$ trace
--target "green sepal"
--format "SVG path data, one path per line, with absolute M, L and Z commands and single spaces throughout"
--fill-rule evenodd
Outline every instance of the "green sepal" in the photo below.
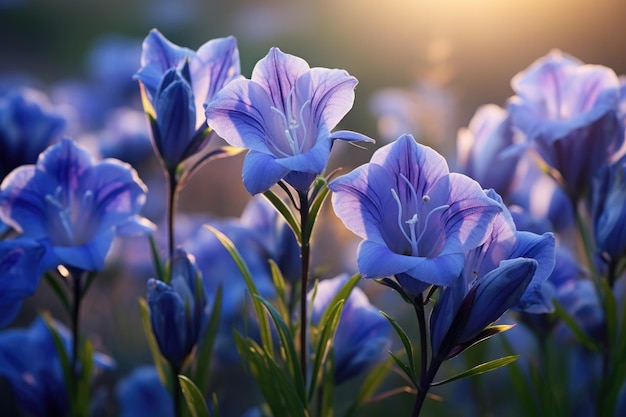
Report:
M 443 385 L 460 379 L 478 375 L 500 368 L 516 361 L 521 355 L 513 355 L 495 359 L 490 361 L 476 366 L 468 370 L 446 379 L 441 381 L 434 382 L 430 384 L 431 387 Z
M 177 375 L 180 385 L 180 387 L 182 392 L 188 409 L 193 417 L 209 417 L 207 405 L 201 392 L 191 379 L 183 375 Z
M 261 301 L 256 297 L 260 295 L 249 270 L 239 252 L 229 238 L 213 226 L 207 224 L 203 226 L 212 232 L 229 253 L 237 265 L 245 281 L 247 288 L 251 295 L 254 308 L 257 316 L 262 343 L 264 348 L 269 352 L 273 352 L 273 341 L 268 319 Z
M 445 359 L 446 360 L 452 359 L 471 347 L 492 337 L 498 334 L 509 330 L 515 326 L 515 323 L 510 325 L 492 325 L 487 327 L 481 331 L 478 335 L 471 339 L 452 348 L 448 354 Z
M 299 223 L 294 216 L 292 212 L 280 197 L 270 190 L 266 190 L 263 194 L 276 209 L 280 213 L 291 228 L 295 235 L 298 242 L 302 245 L 302 237 L 301 228 Z
M 140 297 L 138 301 L 140 309 L 140 315 L 145 336 L 153 359 L 154 365 L 158 373 L 161 383 L 171 392 L 173 388 L 170 376 L 170 366 L 161 354 L 158 344 L 152 330 L 149 309 L 147 302 L 144 298 Z

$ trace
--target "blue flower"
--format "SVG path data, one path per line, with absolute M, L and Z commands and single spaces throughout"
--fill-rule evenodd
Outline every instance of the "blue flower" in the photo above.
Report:
M 70 407 L 68 393 L 59 356 L 50 331 L 43 319 L 37 318 L 28 329 L 9 329 L 0 333 L 0 377 L 6 380 L 10 386 L 12 394 L 16 401 L 17 410 L 2 410 L 9 415 L 26 415 L 36 417 L 53 417 L 69 415 Z M 71 337 L 69 331 L 59 323 L 53 322 L 68 355 L 71 356 Z M 94 356 L 94 363 L 97 371 L 114 367 L 110 357 L 97 353 Z
M 372 365 L 385 359 L 388 351 L 391 346 L 391 328 L 388 321 L 380 314 L 379 309 L 372 305 L 364 291 L 356 286 L 345 301 L 334 339 L 333 346 L 335 382 L 339 384 L 363 373 Z M 317 325 L 325 311 L 329 308 L 329 304 L 349 279 L 349 275 L 343 274 L 331 279 L 321 280 L 317 286 L 311 309 L 311 320 L 313 324 Z M 311 303 L 313 290 L 308 295 L 308 299 Z
M 487 240 L 480 246 L 469 251 L 466 255 L 463 272 L 451 286 L 444 289 L 434 308 L 431 318 L 432 347 L 434 352 L 441 352 L 444 356 L 457 354 L 483 332 L 485 328 L 497 320 L 506 311 L 513 308 L 532 313 L 544 313 L 552 311 L 552 287 L 545 282 L 552 272 L 555 264 L 555 243 L 552 233 L 546 233 L 540 236 L 533 233 L 516 231 L 511 215 L 504 206 L 501 198 L 491 189 L 487 194 L 502 206 L 503 211 L 497 215 Z
M 206 101 L 212 99 L 221 88 L 232 80 L 240 77 L 240 65 L 236 39 L 232 37 L 214 39 L 205 43 L 196 52 L 168 41 L 158 30 L 152 29 L 144 41 L 141 59 L 142 66 L 135 76 L 144 88 L 146 98 L 155 111 L 156 129 L 153 124 L 153 137 L 156 148 L 168 171 L 173 172 L 179 164 L 193 156 L 206 147 L 211 138 L 208 132 L 204 115 L 203 106 Z
M 624 129 L 618 114 L 618 104 L 620 96 L 620 85 L 618 77 L 610 68 L 597 65 L 585 65 L 577 59 L 554 50 L 514 77 L 511 82 L 516 95 L 510 101 L 507 107 L 514 127 L 524 133 L 529 141 L 549 166 L 556 170 L 569 195 L 576 197 L 582 196 L 588 188 L 590 178 L 598 167 L 609 160 L 614 153 L 618 151 L 624 140 Z
M 196 344 L 203 329 L 207 318 L 207 300 L 202 283 L 201 275 L 196 266 L 194 258 L 186 253 L 183 249 L 177 247 L 170 263 L 170 279 L 169 284 L 152 278 L 148 280 L 148 302 L 152 329 L 162 354 L 175 368 L 179 369 Z
M 459 131 L 457 139 L 457 159 L 462 172 L 479 182 L 483 188 L 492 188 L 502 195 L 510 188 L 520 156 L 519 154 L 510 154 L 503 152 L 514 143 L 514 133 L 507 111 L 495 105 L 486 105 L 479 108 L 471 120 L 468 127 Z
M 158 373 L 154 366 L 146 366 L 134 369 L 131 373 L 119 382 L 116 389 L 116 395 L 118 400 L 120 411 L 119 417 L 172 417 L 175 415 L 174 408 L 174 403 L 170 394 L 160 381 Z
M 332 201 L 335 212 L 347 228 L 364 240 L 359 246 L 357 257 L 359 271 L 365 278 L 373 278 L 395 276 L 407 291 L 417 294 L 431 284 L 440 285 L 450 285 L 460 273 L 464 263 L 464 252 L 482 244 L 491 228 L 494 216 L 502 210 L 499 204 L 487 197 L 477 182 L 461 174 L 449 173 L 447 163 L 443 157 L 430 148 L 416 143 L 412 136 L 406 135 L 376 151 L 370 162 L 331 182 L 328 187 L 333 191 Z
M 616 163 L 602 167 L 593 180 L 592 193 L 592 204 L 593 230 L 598 253 L 608 262 L 616 262 L 626 254 L 626 160 L 622 159 Z
M 357 80 L 345 71 L 337 69 L 312 68 L 301 58 L 281 52 L 278 48 L 272 48 L 266 56 L 255 65 L 251 79 L 241 79 L 231 82 L 206 105 L 207 124 L 232 146 L 249 149 L 243 168 L 243 182 L 249 193 L 254 194 L 264 192 L 283 179 L 297 190 L 306 191 L 316 176 L 325 170 L 335 138 L 352 141 L 371 141 L 371 139 L 357 133 L 345 131 L 330 133 L 352 107 Z
M 0 181 L 14 169 L 21 165 L 35 163 L 39 154 L 56 141 L 60 140 L 67 123 L 66 119 L 58 112 L 53 109 L 47 97 L 41 91 L 23 88 L 12 91 L 0 98 Z
M 146 198 L 146 188 L 130 166 L 117 160 L 95 161 L 87 151 L 68 139 L 63 139 L 41 154 L 36 165 L 25 165 L 13 170 L 0 185 L 0 218 L 21 232 L 24 237 L 40 240 L 50 245 L 56 258 L 56 263 L 89 271 L 99 271 L 103 268 L 106 256 L 116 235 L 149 231 L 149 225 L 137 216 Z
M 44 272 L 53 266 L 46 255 L 46 246 L 37 241 L 21 238 L 0 241 L 0 310 L 2 314 L 0 318 L 0 328 L 12 322 L 20 311 L 23 299 L 33 294 L 37 288 L 41 277 Z

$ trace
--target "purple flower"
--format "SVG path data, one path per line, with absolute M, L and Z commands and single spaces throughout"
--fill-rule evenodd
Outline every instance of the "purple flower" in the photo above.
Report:
M 413 294 L 419 293 L 429 285 L 448 285 L 454 282 L 463 267 L 465 251 L 475 248 L 483 242 L 491 228 L 494 216 L 502 210 L 501 206 L 486 195 L 477 182 L 461 174 L 449 173 L 445 159 L 431 148 L 416 143 L 412 136 L 405 135 L 375 152 L 370 162 L 331 182 L 329 187 L 333 193 L 332 201 L 335 212 L 349 230 L 365 240 L 358 247 L 358 268 L 364 277 L 371 278 L 395 276 L 403 287 Z
M 12 322 L 20 311 L 23 299 L 33 294 L 37 288 L 42 274 L 48 269 L 54 266 L 50 263 L 46 254 L 46 247 L 38 241 L 21 238 L 0 241 L 0 310 L 2 314 L 0 318 L 0 328 Z
M 338 384 L 355 377 L 366 371 L 368 367 L 386 358 L 387 352 L 391 346 L 391 328 L 388 321 L 380 314 L 379 309 L 370 304 L 368 297 L 360 288 L 355 287 L 345 301 L 334 339 L 333 346 L 335 381 Z M 311 309 L 311 320 L 316 326 L 332 300 L 349 279 L 349 275 L 344 274 L 334 278 L 320 281 L 316 288 L 316 292 Z M 314 291 L 308 293 L 309 303 Z
M 24 237 L 40 240 L 51 246 L 57 263 L 89 271 L 98 271 L 103 268 L 105 259 L 115 236 L 146 231 L 149 227 L 146 221 L 137 216 L 145 200 L 146 188 L 130 165 L 111 159 L 96 162 L 88 152 L 67 138 L 50 147 L 41 154 L 36 165 L 25 165 L 18 168 L 6 177 L 0 187 L 0 218 L 21 232 Z
M 436 304 L 431 317 L 431 328 L 433 351 L 450 350 L 455 354 L 465 344 L 471 341 L 509 309 L 513 308 L 532 313 L 544 313 L 552 311 L 551 286 L 545 282 L 552 272 L 555 262 L 555 242 L 552 233 L 546 233 L 540 236 L 533 233 L 516 231 L 512 218 L 499 196 L 492 190 L 488 190 L 487 195 L 502 206 L 502 211 L 494 218 L 493 227 L 484 243 L 466 254 L 464 268 L 460 278 L 449 287 L 445 289 Z
M 206 147 L 212 137 L 207 130 L 203 109 L 204 102 L 212 99 L 223 86 L 240 76 L 240 65 L 236 39 L 232 37 L 214 39 L 205 43 L 196 51 L 175 45 L 154 28 L 144 40 L 141 61 L 142 66 L 134 77 L 143 85 L 148 103 L 144 102 L 144 107 L 149 114 L 154 110 L 153 137 L 156 148 L 168 172 L 174 172 L 179 164 L 193 156 Z
M 0 181 L 11 171 L 21 165 L 35 163 L 39 154 L 54 142 L 60 140 L 67 122 L 60 112 L 54 110 L 49 102 L 48 98 L 40 91 L 25 88 L 12 91 L 0 98 Z
M 371 139 L 357 133 L 345 131 L 330 132 L 353 106 L 356 79 L 341 69 L 312 68 L 301 58 L 281 52 L 278 48 L 272 48 L 266 56 L 256 64 L 250 80 L 240 79 L 228 84 L 206 107 L 207 123 L 232 146 L 249 149 L 243 168 L 243 183 L 250 194 L 262 193 L 282 179 L 298 190 L 306 191 L 317 175 L 322 173 L 327 165 L 334 140 L 339 139 L 350 141 L 371 141 Z
M 626 160 L 621 160 L 616 163 L 602 167 L 593 180 L 592 193 L 592 206 L 593 230 L 598 253 L 608 262 L 616 262 L 626 254 L 626 177 Z
M 70 407 L 69 398 L 61 363 L 56 347 L 49 329 L 42 318 L 37 318 L 28 329 L 9 329 L 0 333 L 0 378 L 9 383 L 11 394 L 15 400 L 16 410 L 2 410 L 8 415 L 26 415 L 36 417 L 52 417 L 69 415 Z M 60 336 L 67 355 L 71 357 L 71 351 L 72 339 L 69 330 L 59 323 L 53 322 L 54 327 Z M 113 368 L 114 364 L 110 358 L 96 352 L 93 359 L 96 371 Z M 10 395 L 3 391 L 3 396 Z
M 174 403 L 171 395 L 160 381 L 158 373 L 154 366 L 144 366 L 134 370 L 127 376 L 118 383 L 116 390 L 116 395 L 118 400 L 120 411 L 120 417 L 172 417 L 175 415 L 174 408 Z
M 183 249 L 179 248 L 174 251 L 170 266 L 170 282 L 166 283 L 152 278 L 148 280 L 148 302 L 152 329 L 162 354 L 172 365 L 179 369 L 196 344 L 205 324 L 207 316 L 207 300 L 202 283 L 201 274 L 196 265 L 193 256 L 188 255 Z
M 620 84 L 617 76 L 611 69 L 597 65 L 585 65 L 572 57 L 555 50 L 533 63 L 530 67 L 513 78 L 511 84 L 516 94 L 507 105 L 513 125 L 527 136 L 528 140 L 550 167 L 557 171 L 569 194 L 574 197 L 581 197 L 588 188 L 590 178 L 598 167 L 609 160 L 620 147 L 624 139 L 624 130 L 618 114 L 618 104 L 620 96 Z
M 468 127 L 459 131 L 457 139 L 457 158 L 462 172 L 479 182 L 485 188 L 492 188 L 504 195 L 511 185 L 520 155 L 503 153 L 503 151 L 514 144 L 514 133 L 506 110 L 496 105 L 486 105 L 479 108 L 471 120 Z

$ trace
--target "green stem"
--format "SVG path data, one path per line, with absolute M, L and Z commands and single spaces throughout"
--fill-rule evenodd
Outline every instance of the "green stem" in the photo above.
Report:
M 421 375 L 420 381 L 418 387 L 418 391 L 415 403 L 412 412 L 411 417 L 418 417 L 420 413 L 422 408 L 429 389 L 439 368 L 443 362 L 438 356 L 434 356 L 432 360 L 428 369 L 425 373 Z
M 301 282 L 300 305 L 300 318 L 301 322 L 300 331 L 300 359 L 301 371 L 305 382 L 307 379 L 307 325 L 307 293 L 309 274 L 310 242 L 310 237 L 307 226 L 309 211 L 308 193 L 304 191 L 298 191 L 299 203 L 298 209 L 300 214 L 301 234 Z
M 182 392 L 180 382 L 178 376 L 180 372 L 180 368 L 170 363 L 172 382 L 172 394 L 174 406 L 175 417 L 180 417 L 183 415 L 181 405 L 182 407 Z
M 168 181 L 168 208 L 167 206 L 168 214 L 168 252 L 169 256 L 168 259 L 172 260 L 175 245 L 174 228 L 174 222 L 176 210 L 177 200 L 178 187 L 178 183 L 175 170 L 167 171 Z
M 417 316 L 420 339 L 420 375 L 423 376 L 427 371 L 427 360 L 428 350 L 427 345 L 426 322 L 425 315 L 423 298 L 420 293 L 419 297 L 414 297 L 413 305 Z

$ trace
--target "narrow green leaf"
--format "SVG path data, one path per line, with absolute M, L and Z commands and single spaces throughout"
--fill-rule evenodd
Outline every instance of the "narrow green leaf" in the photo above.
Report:
M 373 368 L 366 374 L 365 378 L 360 387 L 355 399 L 354 399 L 344 417 L 352 417 L 356 415 L 358 408 L 367 402 L 374 395 L 390 372 L 394 361 L 393 357 L 390 356 L 388 359 Z
M 315 198 L 310 207 L 308 218 L 307 216 L 306 232 L 305 236 L 311 236 L 315 221 L 316 221 L 319 214 L 321 208 L 324 202 L 330 191 L 327 185 L 324 182 L 323 188 L 320 189 L 319 193 L 316 194 Z
M 73 376 L 73 368 L 61 337 L 56 328 L 53 319 L 49 312 L 45 312 L 41 314 L 44 322 L 51 334 L 54 346 L 59 358 L 66 386 L 68 387 L 68 393 L 70 406 L 74 415 L 76 413 L 78 404 L 75 403 L 76 399 L 76 389 Z
M 283 320 L 288 324 L 291 329 L 291 316 L 289 312 L 288 306 L 287 291 L 287 286 L 283 275 L 278 266 L 274 261 L 270 259 L 269 262 L 272 274 L 273 283 L 276 291 L 277 307 Z
M 208 322 L 204 331 L 204 335 L 198 346 L 196 356 L 194 367 L 193 379 L 201 392 L 206 392 L 209 384 L 210 364 L 212 354 L 215 340 L 219 329 L 223 295 L 223 291 L 221 283 L 218 288 Z
M 287 364 L 291 378 L 293 381 L 295 389 L 302 402 L 305 402 L 305 382 L 300 367 L 298 355 L 294 345 L 295 335 L 290 331 L 290 327 L 283 321 L 279 312 L 267 301 L 260 297 L 257 298 L 261 301 L 270 315 L 278 331 L 281 342 L 282 348 L 281 350 L 285 356 L 285 361 Z
M 471 347 L 492 337 L 496 335 L 509 330 L 515 326 L 515 323 L 510 325 L 495 325 L 489 326 L 484 329 L 476 336 L 468 341 L 454 347 L 446 357 L 446 361 L 457 356 Z
M 152 258 L 154 266 L 156 273 L 156 278 L 161 281 L 166 282 L 167 278 L 165 274 L 163 263 L 159 255 L 158 250 L 154 236 L 151 233 L 148 237 L 149 241 Z
M 155 337 L 153 333 L 151 325 L 149 308 L 145 299 L 143 297 L 138 299 L 140 310 L 140 314 L 144 332 L 153 360 L 155 367 L 156 368 L 160 379 L 163 385 L 171 392 L 172 388 L 171 378 L 169 376 L 169 366 L 167 362 L 162 356 Z
M 213 406 L 212 409 L 211 417 L 221 417 L 221 414 L 219 410 L 219 405 L 216 393 L 213 393 L 212 398 L 211 397 Z
M 208 409 L 202 394 L 196 385 L 187 377 L 183 375 L 178 375 L 178 379 L 180 383 L 181 389 L 187 406 L 192 416 L 193 417 L 209 417 Z
M 331 350 L 334 337 L 337 327 L 339 323 L 342 310 L 345 303 L 345 299 L 340 299 L 334 304 L 329 305 L 333 307 L 327 309 L 324 313 L 323 319 L 324 323 L 320 319 L 320 326 L 321 330 L 319 339 L 316 345 L 313 365 L 311 373 L 311 381 L 308 393 L 308 403 L 312 400 L 317 383 L 320 370 L 328 355 Z
M 517 401 L 522 411 L 521 415 L 528 416 L 537 416 L 541 415 L 536 396 L 535 394 L 537 387 L 532 384 L 530 384 L 518 362 L 516 361 L 507 366 L 511 377 L 511 381 L 516 394 Z M 506 337 L 500 338 L 504 347 L 505 352 L 514 356 L 515 352 L 509 341 Z M 532 364 L 529 366 L 536 366 Z
M 519 358 L 519 355 L 513 355 L 496 359 L 476 366 L 468 370 L 458 374 L 454 376 L 441 381 L 431 383 L 431 386 L 438 386 L 452 382 L 460 379 L 485 373 L 499 368 L 507 365 L 515 361 Z
M 265 313 L 264 307 L 257 297 L 260 295 L 249 270 L 239 252 L 229 238 L 213 226 L 209 225 L 203 226 L 211 231 L 227 250 L 237 265 L 244 279 L 248 289 L 252 297 L 253 306 L 256 312 L 263 346 L 268 352 L 273 352 L 273 344 L 271 330 L 269 325 L 269 321 Z
M 297 221 L 292 212 L 283 201 L 280 197 L 278 197 L 273 191 L 269 190 L 263 193 L 263 194 L 283 217 L 288 224 L 294 232 L 294 233 L 298 241 L 301 245 L 302 241 L 301 235 L 302 236 L 300 225 L 298 219 Z
M 361 275 L 357 273 L 350 278 L 344 285 L 335 295 L 328 305 L 332 306 L 336 305 L 338 301 L 343 300 L 347 300 L 349 296 L 354 288 L 358 283 L 361 277 Z M 331 314 L 333 314 L 331 308 L 327 308 L 322 315 L 318 324 L 318 327 L 324 327 Z
M 599 353 L 603 353 L 603 347 L 595 340 L 587 334 L 560 304 L 557 300 L 554 299 L 555 313 L 559 319 L 561 319 L 574 334 L 577 340 L 582 344 L 591 350 Z
M 414 383 L 417 379 L 417 372 L 415 368 L 414 359 L 414 355 L 412 345 L 410 340 L 407 334 L 397 322 L 384 312 L 381 311 L 381 313 L 392 325 L 396 332 L 400 338 L 406 353 L 408 361 L 408 366 L 409 374 L 406 370 L 404 371 Z M 392 357 L 394 356 L 392 353 Z
M 87 417 L 89 414 L 89 408 L 91 397 L 92 378 L 93 368 L 93 348 L 91 343 L 87 340 L 85 340 L 81 354 L 80 361 L 81 365 L 77 389 L 77 411 L 75 415 Z
M 408 365 L 404 362 L 395 354 L 390 351 L 388 352 L 393 360 L 396 364 L 406 375 L 409 379 L 414 385 L 416 388 L 418 385 L 416 375 L 414 370 Z
M 67 313 L 71 316 L 71 311 L 72 311 L 68 297 L 66 292 L 55 277 L 50 272 L 46 272 L 44 275 L 45 280 L 50 286 L 53 291 L 58 298 Z

